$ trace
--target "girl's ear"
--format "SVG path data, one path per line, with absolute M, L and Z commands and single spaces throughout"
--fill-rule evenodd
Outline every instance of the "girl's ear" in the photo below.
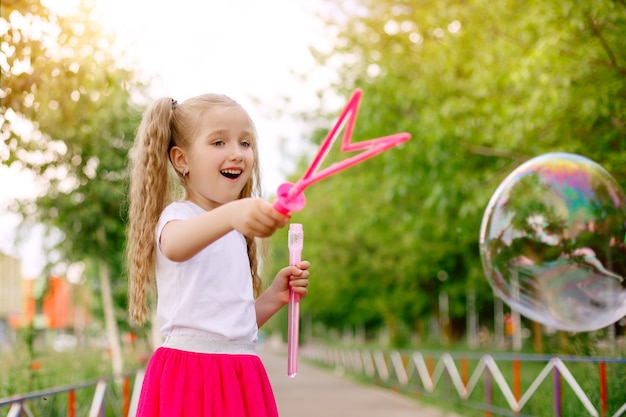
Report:
M 189 171 L 184 151 L 178 146 L 173 146 L 170 151 L 170 159 L 174 167 L 177 172 L 183 175 Z

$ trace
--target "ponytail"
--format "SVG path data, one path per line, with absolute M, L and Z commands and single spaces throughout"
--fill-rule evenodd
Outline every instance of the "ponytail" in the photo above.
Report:
M 130 192 L 129 220 L 127 238 L 127 260 L 129 279 L 129 310 L 131 323 L 137 325 L 145 323 L 148 319 L 147 296 L 149 288 L 153 283 L 156 250 L 155 233 L 157 222 L 162 211 L 172 199 L 170 185 L 169 154 L 172 138 L 170 123 L 177 102 L 169 98 L 161 98 L 146 110 L 136 135 L 134 145 L 130 157 Z

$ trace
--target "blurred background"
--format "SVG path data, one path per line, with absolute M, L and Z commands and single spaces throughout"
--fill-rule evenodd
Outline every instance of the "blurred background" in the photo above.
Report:
M 270 200 L 279 183 L 299 178 L 355 87 L 364 91 L 352 140 L 357 141 L 407 131 L 413 140 L 306 190 L 307 208 L 292 216 L 305 230 L 304 258 L 312 261 L 310 294 L 302 303 L 301 344 L 324 342 L 404 348 L 428 348 L 624 356 L 626 320 L 593 332 L 566 333 L 520 317 L 493 294 L 484 274 L 478 248 L 479 228 L 487 203 L 501 181 L 520 163 L 553 150 L 581 154 L 601 165 L 626 189 L 626 6 L 622 0 L 579 1 L 484 1 L 371 0 L 329 1 L 240 1 L 2 0 L 0 20 L 1 118 L 0 180 L 0 397 L 35 388 L 47 355 L 96 351 L 103 354 L 94 366 L 100 372 L 116 372 L 143 364 L 155 344 L 150 327 L 132 328 L 127 324 L 124 262 L 128 153 L 143 110 L 153 99 L 166 96 L 181 100 L 205 92 L 222 92 L 238 100 L 250 113 L 258 126 L 265 195 Z M 273 255 L 264 270 L 269 280 L 288 260 L 286 229 L 269 239 Z M 286 314 L 279 314 L 262 329 L 264 341 L 280 344 L 286 337 Z M 25 378 L 3 378 L 5 368 Z M 343 157 L 333 150 L 329 162 Z

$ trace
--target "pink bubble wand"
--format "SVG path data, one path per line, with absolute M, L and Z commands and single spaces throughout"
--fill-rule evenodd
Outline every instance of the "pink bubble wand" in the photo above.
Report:
M 311 164 L 302 177 L 294 184 L 287 182 L 280 185 L 277 192 L 277 198 L 274 204 L 274 208 L 281 213 L 286 214 L 302 210 L 306 203 L 303 192 L 309 186 L 327 177 L 372 157 L 409 140 L 411 137 L 409 133 L 399 133 L 379 138 L 362 141 L 355 143 L 350 142 L 353 129 L 357 114 L 362 91 L 358 88 L 353 94 L 334 125 L 320 147 Z M 341 152 L 352 152 L 362 150 L 362 152 L 344 160 L 335 163 L 317 172 L 319 168 L 345 124 L 345 128 L 341 148 Z
M 358 110 L 358 106 L 363 92 L 358 88 L 353 94 L 334 125 L 322 143 L 311 164 L 300 179 L 294 184 L 288 182 L 281 184 L 278 188 L 274 208 L 281 213 L 286 214 L 302 210 L 306 203 L 304 190 L 311 185 L 325 178 L 368 159 L 409 140 L 411 138 L 410 134 L 405 132 L 359 142 L 351 143 L 351 137 Z M 290 290 L 288 334 L 288 374 L 291 378 L 296 376 L 297 370 L 298 340 L 299 326 L 299 296 Z M 346 159 L 332 164 L 324 169 L 318 170 L 344 126 L 345 126 L 341 147 L 341 152 L 348 152 L 363 151 Z
M 300 296 L 291 289 L 289 292 L 288 317 L 288 376 L 294 378 L 297 373 L 297 367 L 299 331 L 299 308 Z M 289 265 L 298 265 L 301 261 L 301 255 L 303 247 L 304 234 L 302 224 L 292 223 L 289 228 L 288 237 L 289 261 Z

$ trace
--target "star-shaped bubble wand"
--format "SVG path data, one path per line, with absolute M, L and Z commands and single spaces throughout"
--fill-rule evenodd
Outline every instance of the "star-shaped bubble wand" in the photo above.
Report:
M 407 141 L 411 138 L 410 134 L 405 132 L 359 142 L 351 143 L 351 137 L 358 110 L 358 106 L 362 95 L 362 90 L 356 89 L 334 125 L 322 143 L 311 164 L 300 179 L 293 183 L 285 182 L 278 187 L 274 208 L 281 213 L 286 214 L 302 210 L 306 203 L 304 191 L 309 186 L 343 170 L 366 160 Z M 290 290 L 288 321 L 288 373 L 289 377 L 295 377 L 297 373 L 299 320 L 299 295 Z M 343 128 L 344 133 L 340 150 L 344 152 L 363 151 L 346 159 L 334 163 L 327 167 L 320 169 L 322 163 Z M 289 239 L 290 259 L 291 266 L 300 261 L 303 239 L 303 233 L 301 225 L 291 225 L 296 226 Z
M 399 133 L 379 138 L 362 141 L 355 143 L 350 142 L 359 104 L 362 94 L 361 90 L 357 89 L 353 94 L 329 133 L 322 143 L 316 155 L 304 174 L 295 184 L 287 182 L 280 185 L 277 192 L 277 198 L 274 204 L 274 208 L 281 213 L 286 214 L 302 210 L 306 203 L 303 192 L 309 186 L 327 177 L 372 157 L 411 139 L 410 133 Z M 352 152 L 361 150 L 362 152 L 344 160 L 337 162 L 321 170 L 317 171 L 345 125 L 341 148 L 341 152 Z

